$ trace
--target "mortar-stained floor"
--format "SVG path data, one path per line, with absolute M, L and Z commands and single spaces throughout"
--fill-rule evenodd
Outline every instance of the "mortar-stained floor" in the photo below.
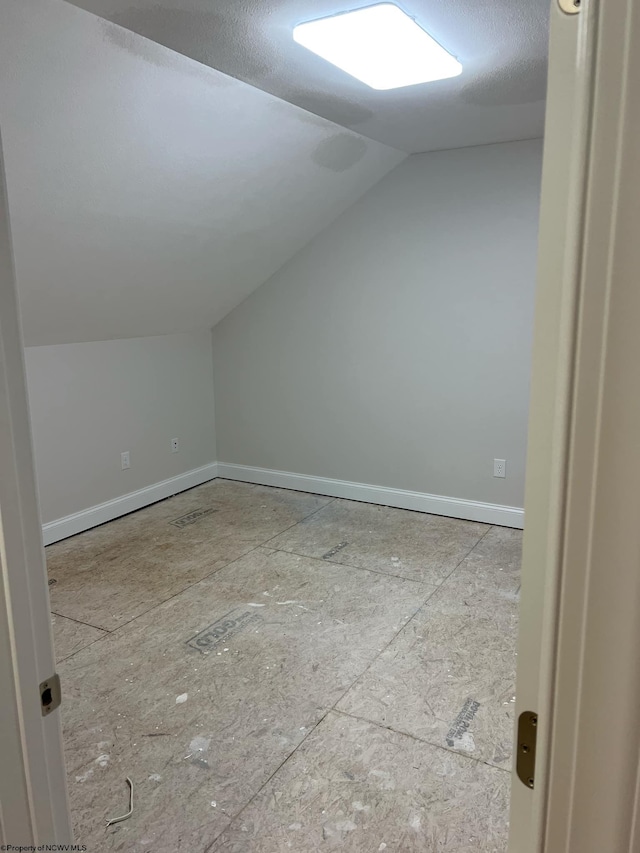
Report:
M 77 841 L 90 851 L 304 853 L 326 850 L 446 853 L 501 853 L 506 850 L 521 533 L 509 529 L 260 486 L 217 480 L 47 548 L 54 633 L 64 696 L 62 712 L 71 805 Z M 134 783 L 134 814 L 129 820 L 106 828 L 105 819 L 122 814 L 128 805 L 127 775 Z

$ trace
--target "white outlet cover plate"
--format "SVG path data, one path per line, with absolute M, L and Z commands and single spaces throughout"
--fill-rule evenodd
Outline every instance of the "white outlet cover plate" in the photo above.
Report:
M 502 459 L 494 459 L 493 476 L 497 478 L 506 478 L 506 460 Z

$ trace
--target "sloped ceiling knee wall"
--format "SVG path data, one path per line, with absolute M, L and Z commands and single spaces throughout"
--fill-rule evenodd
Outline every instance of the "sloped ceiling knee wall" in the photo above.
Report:
M 0 8 L 0 126 L 3 138 L 17 277 L 27 346 L 155 335 L 212 327 L 407 155 L 346 129 L 59 0 L 4 0 Z

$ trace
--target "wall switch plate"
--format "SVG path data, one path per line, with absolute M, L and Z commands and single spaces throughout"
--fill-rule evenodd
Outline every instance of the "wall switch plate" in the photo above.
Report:
M 493 476 L 496 478 L 506 478 L 506 460 L 502 459 L 494 459 L 493 468 Z
M 178 438 L 173 438 L 171 441 L 171 451 L 175 453 L 179 451 L 179 443 Z
M 130 451 L 126 451 L 121 453 L 121 467 L 123 471 L 130 468 Z

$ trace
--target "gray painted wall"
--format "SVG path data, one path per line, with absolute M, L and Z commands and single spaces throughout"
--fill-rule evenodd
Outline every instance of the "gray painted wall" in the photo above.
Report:
M 200 333 L 26 348 L 26 361 L 37 475 L 43 522 L 49 522 L 215 461 L 215 437 L 211 333 Z M 131 468 L 122 472 L 120 454 L 130 450 Z M 171 438 L 179 437 L 179 452 L 171 453 Z
M 213 339 L 218 460 L 514 506 L 523 505 L 525 455 L 542 144 L 536 140 L 416 155 L 402 163 L 215 327 Z M 493 478 L 493 457 L 507 459 L 507 479 Z

